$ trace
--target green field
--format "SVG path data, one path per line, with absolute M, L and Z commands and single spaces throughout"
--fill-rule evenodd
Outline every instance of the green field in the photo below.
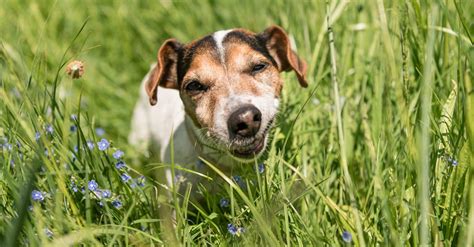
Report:
M 474 5 L 472 0 L 352 1 L 321 1 L 248 0 L 232 1 L 209 0 L 171 1 L 90 1 L 31 1 L 1 0 L 0 8 L 0 246 L 136 245 L 143 246 L 155 245 L 278 246 L 421 246 L 474 246 L 474 106 L 473 75 Z M 308 64 L 308 89 L 300 88 L 293 73 L 286 73 L 280 113 L 267 154 L 241 172 L 242 183 L 228 178 L 225 193 L 206 195 L 206 204 L 198 211 L 187 211 L 188 199 L 171 200 L 162 192 L 165 185 L 154 179 L 156 172 L 174 165 L 160 163 L 127 143 L 132 111 L 138 96 L 140 81 L 156 58 L 156 52 L 163 41 L 171 37 L 187 42 L 218 30 L 241 27 L 258 32 L 273 24 L 281 25 L 290 35 L 299 54 Z M 84 76 L 73 81 L 66 73 L 66 65 L 75 59 L 84 62 Z M 169 226 L 171 216 L 159 210 L 169 204 L 176 213 L 176 227 Z M 104 138 L 111 145 L 101 152 L 98 143 Z M 266 166 L 262 173 L 254 171 L 261 162 Z M 117 149 L 125 152 L 122 158 L 113 157 Z M 127 167 L 117 169 L 118 160 L 125 162 Z M 221 205 L 224 197 L 229 204 Z

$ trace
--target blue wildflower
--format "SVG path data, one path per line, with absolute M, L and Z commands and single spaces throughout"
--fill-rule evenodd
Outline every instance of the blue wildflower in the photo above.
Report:
M 111 191 L 109 190 L 102 190 L 102 192 L 101 193 L 103 198 L 110 198 L 111 196 Z
M 105 134 L 105 130 L 102 128 L 97 128 L 95 129 L 97 136 L 103 136 Z
M 19 150 L 22 146 L 22 145 L 18 140 L 16 143 L 16 144 Z
M 244 180 L 243 180 L 241 176 L 235 175 L 237 176 L 234 176 L 232 177 L 235 183 L 237 183 L 239 186 L 240 187 L 243 189 L 244 189 L 246 188 L 246 184 Z
M 264 163 L 259 163 L 257 168 L 259 173 L 261 174 L 265 172 L 265 167 Z
M 11 160 L 10 161 L 10 167 L 13 169 L 15 167 L 15 163 L 13 159 Z
M 40 132 L 35 132 L 35 140 L 38 141 L 39 140 L 41 136 Z
M 110 143 L 105 139 L 100 139 L 102 140 L 98 142 L 97 145 L 99 150 L 101 151 L 105 151 L 110 145 Z
M 123 157 L 124 153 L 124 152 L 120 150 L 116 150 L 113 154 L 113 156 L 115 159 L 119 159 Z
M 126 163 L 123 161 L 118 161 L 115 165 L 116 168 L 118 169 L 122 169 L 126 167 Z
M 54 129 L 52 125 L 50 124 L 49 124 L 45 126 L 45 130 L 47 133 L 52 135 L 54 131 Z
M 78 118 L 76 114 L 71 114 L 70 117 L 71 120 L 76 121 Z
M 99 201 L 98 204 L 100 207 L 103 207 L 104 205 L 102 201 Z
M 78 190 L 78 188 L 75 184 L 71 186 L 73 187 L 71 188 L 73 192 L 77 192 Z
M 145 182 L 146 178 L 142 175 L 137 179 L 137 182 L 138 186 L 143 187 L 145 186 Z
M 88 140 L 86 143 L 89 149 L 92 150 L 94 149 L 95 145 L 92 141 Z
M 118 199 L 114 199 L 116 200 L 112 201 L 112 205 L 116 208 L 119 209 L 123 206 L 121 201 Z
M 54 234 L 53 233 L 50 229 L 46 228 L 44 230 L 45 235 L 49 238 L 52 238 Z
M 456 160 L 454 160 L 451 162 L 452 166 L 457 166 L 458 165 L 458 161 Z
M 220 205 L 220 207 L 224 208 L 229 207 L 230 203 L 229 199 L 225 198 L 221 198 L 219 203 Z
M 42 202 L 44 200 L 44 196 L 43 192 L 37 190 L 33 190 L 31 194 L 31 196 L 33 200 L 34 201 L 38 201 Z
M 90 191 L 96 191 L 98 188 L 99 187 L 96 181 L 94 180 L 90 180 L 88 183 L 88 187 Z
M 230 222 L 227 226 L 227 228 L 230 234 L 234 236 L 236 236 L 234 235 L 241 236 L 239 235 L 245 231 L 246 230 L 242 227 L 238 227 L 234 225 L 231 223 Z
M 76 132 L 77 131 L 77 127 L 75 125 L 71 125 L 70 128 L 70 132 Z
M 352 241 L 352 237 L 351 233 L 345 230 L 344 232 L 343 230 L 342 237 L 343 241 L 347 243 L 350 243 Z
M 131 176 L 126 173 L 123 173 L 121 176 L 122 181 L 124 182 L 128 182 L 131 178 Z

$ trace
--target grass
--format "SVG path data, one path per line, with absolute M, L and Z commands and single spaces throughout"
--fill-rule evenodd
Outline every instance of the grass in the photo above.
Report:
M 146 4 L 140 1 L 22 1 L 4 0 L 0 9 L 0 165 L 0 245 L 135 245 L 296 245 L 301 246 L 378 245 L 405 246 L 432 245 L 473 246 L 474 196 L 473 171 L 474 157 L 473 32 L 473 8 L 467 0 L 444 1 L 293 1 L 273 0 L 251 1 L 157 1 Z M 300 89 L 293 74 L 286 74 L 281 110 L 267 154 L 253 165 L 239 171 L 240 180 L 223 176 L 225 192 L 217 194 L 205 193 L 206 204 L 199 212 L 188 211 L 186 195 L 178 202 L 166 197 L 167 186 L 154 177 L 172 164 L 163 164 L 126 143 L 132 110 L 138 95 L 139 83 L 153 61 L 160 43 L 171 36 L 185 42 L 220 29 L 239 27 L 260 31 L 272 24 L 281 25 L 290 33 L 299 53 L 308 63 L 309 89 Z M 86 71 L 81 79 L 73 80 L 65 74 L 65 64 L 76 59 L 84 61 Z M 125 168 L 117 169 L 113 153 L 119 149 L 124 151 Z M 166 204 L 176 211 L 177 228 L 169 225 L 169 213 L 162 211 Z M 103 137 L 111 143 L 107 150 L 100 151 L 97 144 Z M 31 195 L 33 189 L 42 193 L 43 201 L 33 201 Z M 90 180 L 96 181 L 101 191 L 89 191 Z M 238 233 L 233 235 L 227 230 L 230 222 Z M 260 163 L 265 163 L 264 173 L 256 172 Z M 221 198 L 227 198 L 228 206 L 220 207 Z M 88 140 L 95 144 L 91 150 L 87 144 Z M 177 186 L 188 186 L 185 180 Z

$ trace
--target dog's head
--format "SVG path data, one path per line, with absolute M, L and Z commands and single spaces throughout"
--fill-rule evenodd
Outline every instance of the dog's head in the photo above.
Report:
M 193 120 L 194 124 L 199 131 L 199 137 L 222 151 L 225 151 L 242 160 L 248 160 L 260 154 L 265 147 L 267 138 L 267 133 L 278 111 L 279 99 L 283 83 L 279 73 L 283 71 L 295 71 L 299 82 L 302 87 L 308 87 L 305 79 L 306 65 L 290 48 L 290 42 L 286 33 L 279 26 L 272 26 L 258 34 L 242 29 L 236 29 L 220 31 L 187 44 L 182 44 L 173 39 L 166 40 L 158 52 L 156 65 L 146 86 L 151 105 L 156 105 L 158 86 L 179 90 L 187 115 Z

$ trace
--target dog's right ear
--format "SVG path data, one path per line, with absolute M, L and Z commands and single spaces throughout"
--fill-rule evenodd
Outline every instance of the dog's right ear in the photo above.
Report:
M 147 83 L 145 84 L 145 88 L 147 93 L 149 97 L 149 101 L 151 105 L 155 105 L 157 102 L 157 91 L 159 86 L 167 88 L 178 89 L 177 77 L 177 73 L 178 51 L 182 45 L 174 39 L 167 39 L 160 48 L 157 55 L 157 64 L 152 70 Z

